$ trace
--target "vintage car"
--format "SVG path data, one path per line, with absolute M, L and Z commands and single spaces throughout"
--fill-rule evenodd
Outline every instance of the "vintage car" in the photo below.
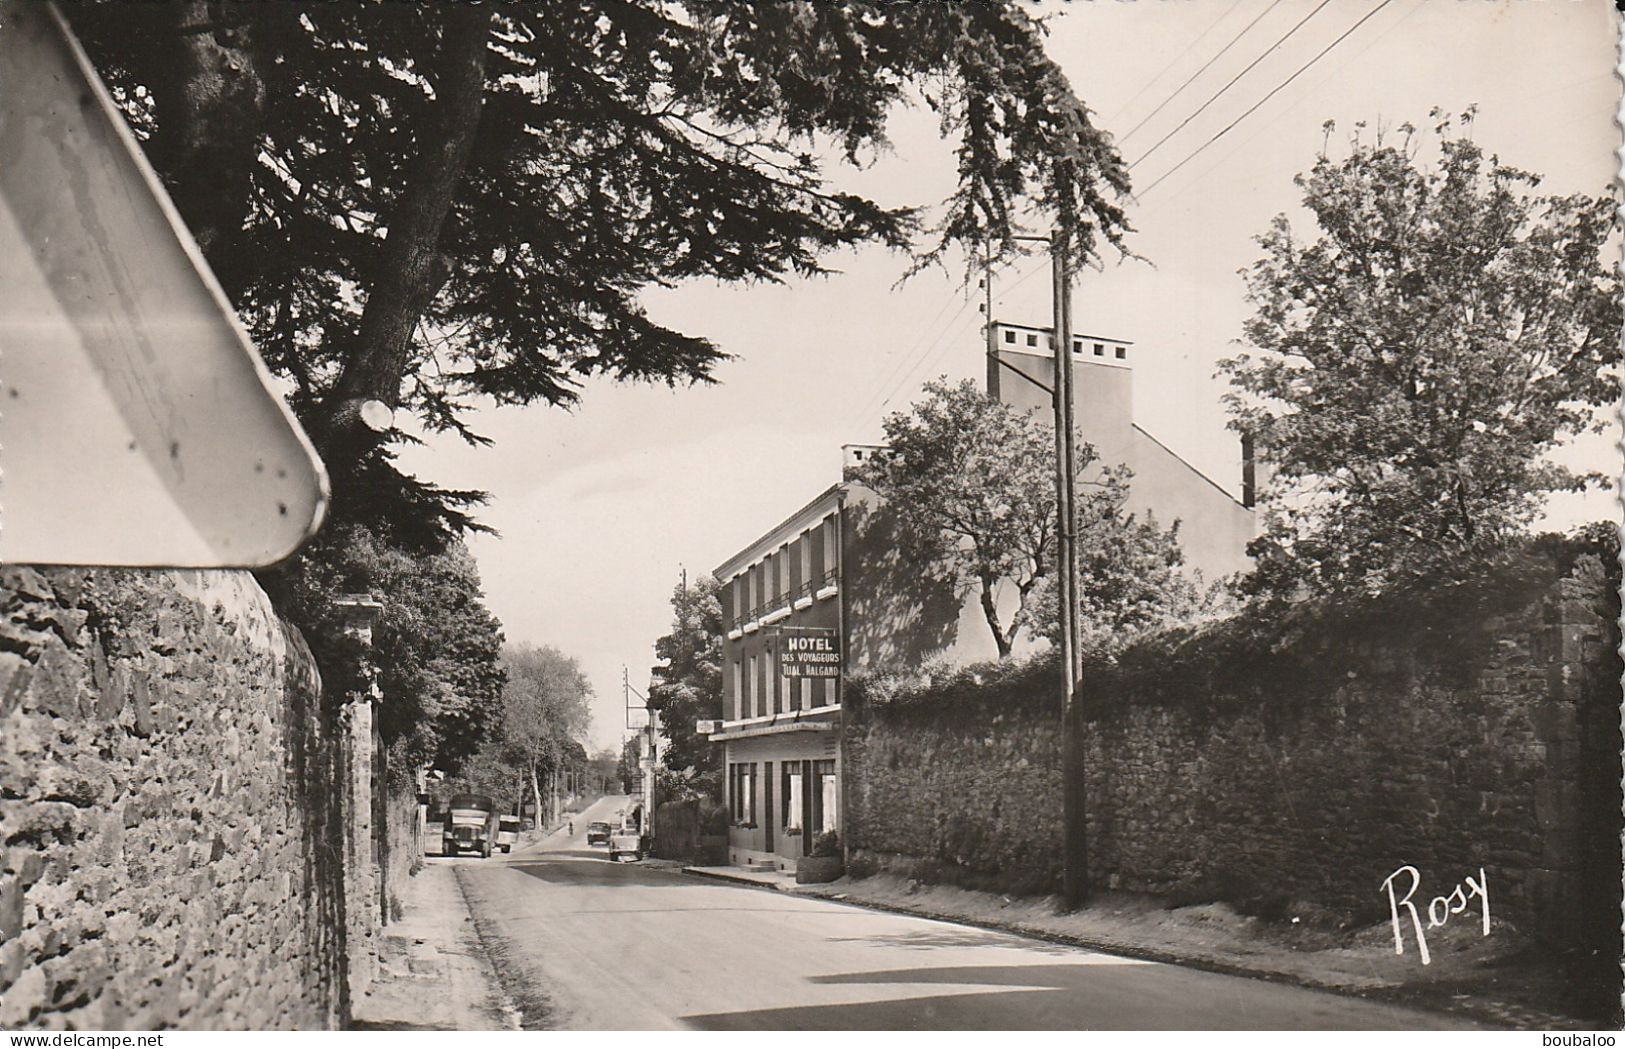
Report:
M 449 800 L 443 827 L 442 856 L 454 856 L 461 852 L 470 852 L 489 857 L 493 849 L 497 832 L 497 819 L 493 799 L 484 795 L 456 795 Z
M 639 831 L 632 827 L 624 827 L 613 832 L 609 838 L 609 861 L 616 862 L 625 857 L 635 861 L 642 858 L 642 838 Z
M 520 827 L 520 818 L 515 815 L 500 815 L 498 819 L 498 828 L 496 838 L 496 845 L 504 853 L 510 853 L 513 846 L 517 844 Z
M 586 839 L 589 846 L 598 845 L 609 845 L 612 831 L 611 824 L 599 821 L 590 824 L 587 831 Z

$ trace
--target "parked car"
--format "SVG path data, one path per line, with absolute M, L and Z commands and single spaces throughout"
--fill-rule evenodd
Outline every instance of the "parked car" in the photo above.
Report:
M 612 828 L 608 822 L 594 822 L 589 825 L 587 833 L 587 842 L 588 846 L 610 844 Z
M 634 828 L 623 828 L 611 834 L 609 838 L 609 860 L 616 863 L 623 857 L 629 857 L 634 861 L 642 859 L 642 835 Z

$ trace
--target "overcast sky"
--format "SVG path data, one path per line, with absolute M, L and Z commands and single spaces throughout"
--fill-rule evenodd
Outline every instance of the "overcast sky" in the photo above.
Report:
M 1079 281 L 1074 310 L 1076 329 L 1135 342 L 1135 420 L 1232 492 L 1239 486 L 1239 456 L 1218 401 L 1227 387 L 1213 375 L 1217 359 L 1232 355 L 1248 310 L 1237 271 L 1258 257 L 1253 239 L 1281 211 L 1307 232 L 1291 177 L 1313 164 L 1327 119 L 1338 121 L 1334 150 L 1356 122 L 1429 125 L 1429 109 L 1479 107 L 1473 137 L 1510 164 L 1546 175 L 1544 191 L 1601 193 L 1616 170 L 1614 18 L 1607 0 L 1332 0 L 1186 126 L 1196 109 L 1316 8 L 1320 0 L 1081 0 L 1033 6 L 1051 16 L 1050 50 L 1131 163 L 1137 193 L 1130 246 L 1151 263 L 1111 259 Z M 662 322 L 712 339 L 735 358 L 716 369 L 716 386 L 680 390 L 593 383 L 574 412 L 542 407 L 483 411 L 474 422 L 497 446 L 473 450 L 448 437 L 402 453 L 403 466 L 437 483 L 492 492 L 481 518 L 503 534 L 471 541 L 489 601 L 511 640 L 554 645 L 579 658 L 595 687 L 593 747 L 618 746 L 623 731 L 621 668 L 643 689 L 680 571 L 707 572 L 839 478 L 841 443 L 878 441 L 883 414 L 907 407 L 928 378 L 984 375 L 978 291 L 961 292 L 957 274 L 926 273 L 896 288 L 907 259 L 878 249 L 829 256 L 837 275 L 778 286 L 726 287 L 701 282 L 647 296 L 648 308 Z M 951 189 L 952 159 L 928 113 L 906 109 L 891 122 L 895 152 L 863 172 L 831 170 L 835 183 L 891 204 L 935 202 Z M 1048 324 L 1048 282 L 1036 257 L 995 277 L 996 317 L 1017 323 Z M 1614 515 L 1611 494 L 1554 505 L 1554 525 Z M 1369 13 L 1370 18 L 1216 142 L 1200 148 Z M 1619 474 L 1607 438 L 1573 449 L 1567 459 Z M 1173 92 L 1234 39 L 1233 46 L 1175 96 Z

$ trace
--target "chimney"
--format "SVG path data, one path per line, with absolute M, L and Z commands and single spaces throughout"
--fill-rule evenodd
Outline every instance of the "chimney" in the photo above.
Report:
M 1244 507 L 1251 509 L 1255 507 L 1256 499 L 1256 484 L 1254 438 L 1249 430 L 1242 430 L 1241 437 L 1242 476 L 1242 492 L 1241 501 Z

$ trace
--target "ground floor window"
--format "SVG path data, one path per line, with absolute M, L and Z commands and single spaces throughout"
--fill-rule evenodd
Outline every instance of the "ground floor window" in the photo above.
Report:
M 836 829 L 839 809 L 837 780 L 834 759 L 812 761 L 813 785 L 813 812 L 812 825 L 817 828 L 819 833 Z
M 803 805 L 803 780 L 802 761 L 784 762 L 783 769 L 783 812 L 782 825 L 786 833 L 799 832 L 803 829 L 802 809 Z
M 756 763 L 735 762 L 729 764 L 729 779 L 728 784 L 730 803 L 730 813 L 734 823 L 754 824 L 756 815 L 755 795 L 756 791 Z

